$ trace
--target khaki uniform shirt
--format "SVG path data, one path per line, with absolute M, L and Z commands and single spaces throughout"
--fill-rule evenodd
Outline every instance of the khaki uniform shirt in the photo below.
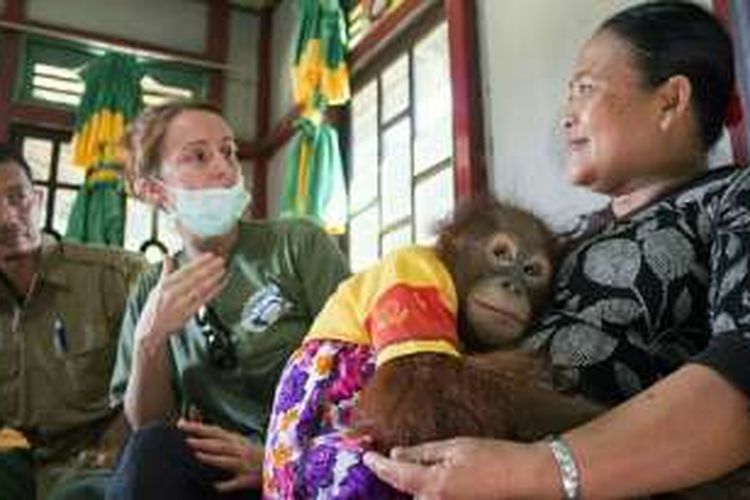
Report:
M 90 247 L 69 243 L 45 242 L 42 249 L 40 268 L 27 298 L 19 298 L 6 279 L 0 279 L 0 427 L 9 427 L 22 431 L 31 441 L 37 459 L 41 461 L 65 459 L 91 443 L 112 414 L 108 401 L 108 381 L 113 367 L 118 337 L 129 284 L 145 267 L 145 260 L 138 254 L 101 247 Z
M 178 411 L 185 413 L 189 408 L 198 410 L 205 420 L 247 435 L 259 441 L 263 441 L 276 385 L 287 359 L 301 342 L 312 322 L 340 281 L 348 275 L 348 269 L 343 256 L 330 237 L 312 223 L 299 220 L 241 222 L 237 244 L 228 263 L 228 281 L 222 292 L 210 305 L 231 334 L 239 365 L 234 369 L 223 369 L 212 366 L 207 359 L 206 341 L 198 324 L 192 319 L 169 339 L 173 374 L 172 383 Z M 137 322 L 148 295 L 157 282 L 161 271 L 160 266 L 156 266 L 144 274 L 129 301 L 123 325 L 116 366 L 111 385 L 112 405 L 122 404 L 132 365 L 133 337 Z

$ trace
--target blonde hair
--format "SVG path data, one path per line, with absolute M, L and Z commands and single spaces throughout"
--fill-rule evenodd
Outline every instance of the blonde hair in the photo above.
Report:
M 192 110 L 209 112 L 223 117 L 219 108 L 209 103 L 198 101 L 183 100 L 170 102 L 147 108 L 129 125 L 122 139 L 122 144 L 125 151 L 125 178 L 131 192 L 138 194 L 134 188 L 134 182 L 138 179 L 152 175 L 158 171 L 162 163 L 161 152 L 162 145 L 168 126 L 176 116 L 183 112 Z

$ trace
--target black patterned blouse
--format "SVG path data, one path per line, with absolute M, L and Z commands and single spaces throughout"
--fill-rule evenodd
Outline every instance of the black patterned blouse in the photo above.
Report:
M 750 396 L 750 181 L 750 169 L 724 168 L 708 172 L 628 217 L 617 219 L 607 210 L 588 217 L 571 243 L 559 269 L 551 309 L 540 318 L 528 341 L 528 346 L 547 352 L 555 369 L 558 388 L 582 393 L 603 403 L 617 403 L 642 390 L 688 361 L 704 364 L 718 371 Z

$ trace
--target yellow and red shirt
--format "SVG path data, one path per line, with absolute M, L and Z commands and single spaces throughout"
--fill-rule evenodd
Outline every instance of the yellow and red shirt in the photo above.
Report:
M 371 268 L 357 274 L 340 284 L 316 319 L 305 340 L 333 340 L 371 346 L 377 351 L 377 365 L 395 358 L 423 352 L 435 352 L 458 356 L 457 310 L 458 304 L 454 284 L 448 270 L 431 247 L 409 246 L 392 252 Z

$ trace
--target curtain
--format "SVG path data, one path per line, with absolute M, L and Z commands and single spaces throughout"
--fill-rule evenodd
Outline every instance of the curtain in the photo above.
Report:
M 345 232 L 347 217 L 347 203 L 343 164 L 340 152 L 338 134 L 334 127 L 324 123 L 318 124 L 309 119 L 301 118 L 298 124 L 298 132 L 291 142 L 287 160 L 289 167 L 285 182 L 282 200 L 282 216 L 301 216 L 310 218 L 320 224 L 329 234 L 341 234 Z
M 140 82 L 144 72 L 134 57 L 115 53 L 107 53 L 89 64 L 82 72 L 85 88 L 81 103 L 76 113 L 73 159 L 74 163 L 86 170 L 86 181 L 75 200 L 66 232 L 66 238 L 82 242 L 122 246 L 124 234 L 125 210 L 125 194 L 122 178 L 123 153 L 120 144 L 126 125 L 139 113 L 141 105 L 141 91 Z
M 297 5 L 300 22 L 292 71 L 294 99 L 297 104 L 315 108 L 321 96 L 327 105 L 339 105 L 348 102 L 350 95 L 348 71 L 346 63 L 347 41 L 345 10 L 338 0 L 298 0 Z
M 346 63 L 347 37 L 344 7 L 339 0 L 298 0 L 299 27 L 292 72 L 294 101 L 302 108 L 302 116 L 296 123 L 296 133 L 292 141 L 287 160 L 285 186 L 282 196 L 282 216 L 311 218 L 319 223 L 331 234 L 342 234 L 346 227 L 347 196 L 338 135 L 334 127 L 325 122 L 325 109 L 329 106 L 346 104 L 350 98 L 349 77 Z

